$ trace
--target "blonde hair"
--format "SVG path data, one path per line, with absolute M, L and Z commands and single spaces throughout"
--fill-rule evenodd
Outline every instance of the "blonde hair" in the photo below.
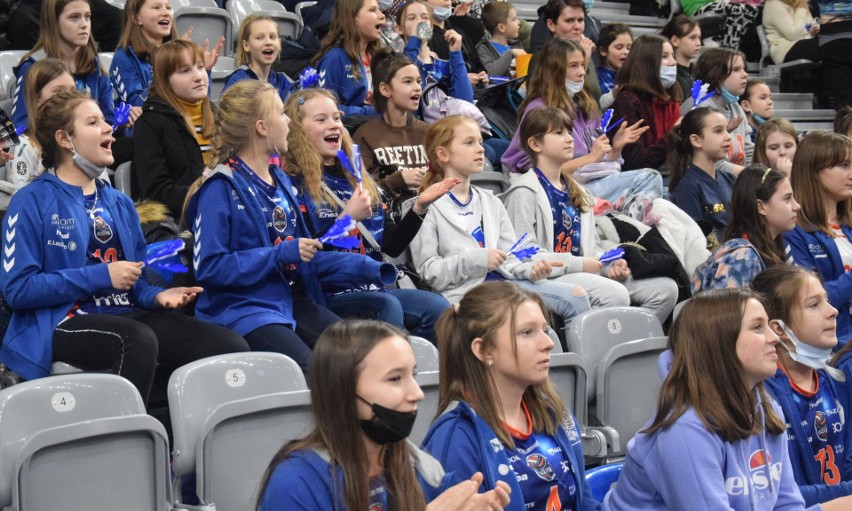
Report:
M 286 159 L 285 171 L 291 175 L 301 177 L 305 189 L 312 199 L 317 202 L 324 201 L 336 207 L 336 201 L 322 190 L 323 161 L 302 127 L 302 108 L 307 102 L 319 97 L 324 97 L 332 100 L 338 106 L 337 97 L 330 91 L 324 89 L 310 88 L 295 92 L 289 96 L 285 105 L 285 112 L 291 120 Z M 363 186 L 370 193 L 372 201 L 378 203 L 381 199 L 377 186 L 368 172 L 363 172 Z M 346 154 L 351 157 L 353 142 L 346 129 L 341 127 L 341 147 Z M 347 173 L 346 178 L 352 187 L 356 188 L 357 184 L 354 177 Z
M 243 46 L 243 42 L 248 41 L 251 36 L 251 27 L 255 22 L 266 21 L 272 23 L 280 40 L 280 32 L 277 23 L 271 18 L 267 16 L 253 14 L 246 17 L 240 27 L 237 42 L 237 46 L 235 56 L 235 63 L 237 66 L 242 65 L 250 65 L 251 59 L 250 53 L 244 50 Z
M 178 69 L 189 61 L 191 66 L 195 64 L 195 59 L 200 59 L 203 63 L 204 59 L 203 50 L 197 44 L 180 39 L 176 39 L 163 44 L 154 54 L 153 69 L 153 78 L 150 88 L 149 97 L 161 100 L 177 111 L 183 118 L 190 133 L 195 134 L 195 128 L 190 116 L 170 86 L 169 79 Z M 212 138 L 215 133 L 215 121 L 209 98 L 205 97 L 202 101 L 202 135 L 206 138 Z
M 34 47 L 23 56 L 20 62 L 24 62 L 39 50 L 43 50 L 48 57 L 59 58 L 61 54 L 59 20 L 64 8 L 74 0 L 44 0 L 41 8 L 39 26 L 40 31 L 38 39 Z M 75 59 L 76 75 L 88 75 L 96 71 L 105 73 L 95 62 L 97 51 L 91 31 L 91 22 L 90 24 L 90 32 L 88 40 L 85 46 L 76 52 Z M 89 0 L 84 0 L 87 4 L 91 7 Z
M 73 74 L 69 66 L 60 60 L 52 58 L 47 58 L 38 61 L 31 66 L 27 73 L 24 86 L 24 94 L 25 102 L 29 108 L 29 125 L 27 129 L 28 134 L 33 135 L 36 131 L 38 99 L 43 88 L 49 83 L 63 74 L 67 74 L 73 78 Z
M 448 148 L 455 137 L 455 132 L 458 126 L 466 122 L 473 124 L 471 125 L 479 126 L 472 118 L 459 115 L 454 115 L 440 119 L 431 125 L 428 129 L 424 143 L 427 157 L 429 162 L 429 171 L 421 183 L 419 189 L 420 193 L 433 184 L 442 181 L 445 177 L 445 170 L 438 158 L 437 151 L 439 147 Z
M 152 0 L 128 0 L 124 7 L 124 18 L 125 22 L 122 34 L 117 47 L 125 49 L 131 48 L 139 59 L 146 62 L 150 60 L 157 47 L 148 40 L 144 35 L 140 26 L 134 21 L 134 17 L 138 15 L 145 3 Z M 164 37 L 163 41 L 164 43 L 178 38 L 174 21 L 174 16 L 172 16 L 171 30 L 168 36 Z

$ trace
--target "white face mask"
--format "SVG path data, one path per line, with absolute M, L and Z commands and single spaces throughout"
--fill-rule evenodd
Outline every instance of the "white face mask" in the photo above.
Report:
M 78 153 L 75 148 L 70 136 L 67 131 L 65 133 L 71 144 L 71 150 L 73 154 L 73 158 L 72 159 L 76 166 L 90 179 L 96 179 L 105 171 L 105 167 L 99 167 Z
M 661 66 L 659 77 L 665 90 L 673 86 L 677 79 L 677 66 L 675 65 L 673 66 Z
M 789 327 L 781 320 L 772 320 L 771 323 L 776 323 L 782 330 L 787 338 L 780 337 L 780 344 L 786 349 L 793 360 L 813 369 L 825 369 L 828 362 L 832 354 L 832 348 L 818 348 L 802 342 L 798 339 Z M 788 346 L 788 341 L 792 346 Z
M 567 91 L 572 98 L 583 89 L 584 85 L 584 80 L 578 81 L 574 81 L 566 79 L 565 82 Z
M 440 22 L 448 19 L 452 15 L 452 10 L 448 7 L 434 7 L 432 14 L 433 19 Z

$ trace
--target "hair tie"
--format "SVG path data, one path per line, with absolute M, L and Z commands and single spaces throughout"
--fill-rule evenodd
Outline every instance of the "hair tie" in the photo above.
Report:
M 456 313 L 459 313 L 460 308 L 460 304 L 459 303 L 455 303 L 453 306 L 454 309 Z
M 766 178 L 771 171 L 772 170 L 769 166 L 765 171 L 761 179 L 761 184 L 763 184 Z
M 433 165 L 431 161 L 429 163 L 428 161 L 428 166 L 427 171 L 433 173 L 437 173 L 437 171 L 435 167 Z

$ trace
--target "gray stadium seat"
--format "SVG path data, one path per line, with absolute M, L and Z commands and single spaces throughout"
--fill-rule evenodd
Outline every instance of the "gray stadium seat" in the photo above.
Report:
M 214 504 L 219 511 L 244 510 L 256 501 L 260 482 L 271 458 L 287 441 L 304 436 L 312 429 L 313 422 L 310 407 L 310 396 L 302 372 L 292 359 L 277 353 L 252 352 L 224 355 L 203 359 L 179 368 L 170 377 L 168 393 L 174 440 L 173 467 L 178 487 L 181 477 L 196 472 L 196 491 L 203 505 Z
M 510 181 L 508 176 L 502 171 L 495 171 L 490 162 L 486 159 L 483 167 L 483 171 L 472 175 L 470 179 L 471 184 L 491 191 L 496 195 L 506 192 L 510 186 Z
M 304 21 L 302 13 L 302 10 L 313 6 L 317 4 L 317 0 L 308 0 L 297 3 L 294 9 L 294 13 L 298 16 L 300 20 Z
M 211 72 L 211 79 L 210 88 L 211 90 L 210 97 L 216 100 L 220 97 L 224 88 L 227 77 L 234 71 L 235 61 L 233 57 L 229 57 L 221 56 L 214 67 Z
M 417 365 L 417 371 L 422 372 L 439 371 L 439 356 L 437 348 L 430 342 L 423 338 L 411 335 L 409 337 L 415 357 Z
M 168 442 L 165 430 L 159 422 L 147 414 L 141 396 L 130 382 L 120 376 L 101 374 L 76 374 L 49 377 L 21 383 L 0 392 L 0 509 L 9 506 L 13 511 L 36 510 L 90 511 L 96 509 L 120 509 L 124 511 L 167 511 L 172 507 Z
M 298 37 L 301 33 L 302 27 L 302 18 L 296 14 L 287 11 L 282 4 L 273 0 L 230 0 L 227 4 L 226 8 L 232 17 L 236 32 L 238 32 L 240 27 L 245 19 L 251 14 L 257 14 L 273 18 L 279 26 L 279 33 L 282 38 L 288 36 L 294 38 Z M 241 43 L 237 40 L 237 44 Z
M 581 355 L 586 364 L 588 377 L 587 396 L 589 400 L 596 395 L 595 385 L 599 366 L 607 352 L 613 347 L 626 342 L 646 338 L 664 336 L 663 329 L 655 315 L 646 309 L 637 307 L 608 307 L 584 312 L 574 318 L 566 335 L 568 349 Z
M 418 403 L 417 408 L 418 414 L 411 434 L 408 439 L 418 446 L 421 443 L 438 412 L 439 392 L 439 373 L 437 370 L 424 372 L 419 370 L 415 378 L 424 395 L 424 399 Z
M 612 347 L 606 354 L 598 367 L 597 378 L 597 398 L 595 415 L 599 421 L 612 427 L 617 431 L 624 446 L 646 423 L 656 408 L 657 394 L 661 384 L 657 369 L 657 360 L 660 353 L 666 349 L 667 337 L 654 337 L 624 343 Z
M 131 172 L 132 162 L 126 162 L 121 164 L 116 168 L 114 176 L 114 188 L 120 191 L 129 197 L 131 194 Z
M 177 8 L 174 12 L 175 23 L 178 34 L 184 34 L 190 27 L 194 27 L 192 35 L 192 41 L 202 46 L 205 40 L 208 40 L 211 48 L 216 44 L 221 36 L 225 36 L 225 41 L 222 54 L 231 57 L 234 53 L 236 35 L 231 16 L 226 10 L 216 7 L 191 5 Z

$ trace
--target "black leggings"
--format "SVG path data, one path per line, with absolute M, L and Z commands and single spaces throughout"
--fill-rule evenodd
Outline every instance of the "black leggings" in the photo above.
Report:
M 249 347 L 243 338 L 229 329 L 201 321 L 177 312 L 136 310 L 122 315 L 94 314 L 79 315 L 62 322 L 53 332 L 53 360 L 65 362 L 86 371 L 110 370 L 115 374 L 125 377 L 137 388 L 147 405 L 155 375 L 160 375 L 165 382 L 174 369 L 201 358 L 227 353 L 248 351 Z

